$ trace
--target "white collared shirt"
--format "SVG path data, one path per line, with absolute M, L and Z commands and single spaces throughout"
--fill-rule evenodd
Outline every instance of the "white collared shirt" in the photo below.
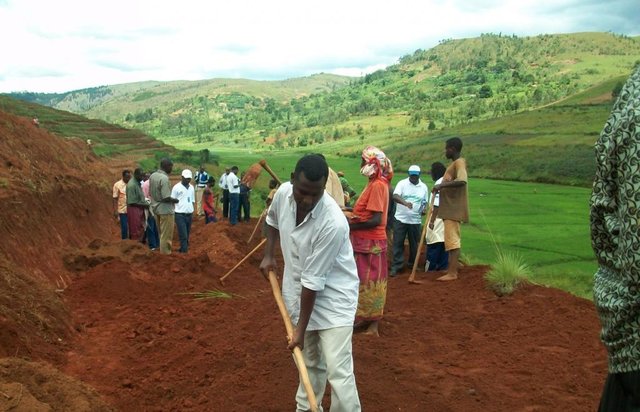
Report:
M 234 172 L 230 172 L 227 176 L 226 180 L 228 188 L 230 194 L 233 193 L 240 193 L 240 181 Z
M 175 213 L 193 213 L 194 209 L 195 195 L 194 188 L 190 183 L 188 188 L 184 186 L 180 181 L 172 187 L 171 197 L 179 200 L 179 202 L 175 204 Z
M 226 178 L 227 180 L 227 174 L 225 173 L 223 173 L 220 178 L 218 184 L 219 187 L 224 190 L 227 189 L 227 183 Z
M 293 197 L 293 186 L 289 181 L 281 185 L 274 197 L 266 218 L 267 223 L 279 230 L 281 246 L 285 263 L 282 289 L 284 301 L 294 325 L 298 323 L 300 311 L 300 303 L 302 286 L 317 292 L 315 304 L 307 330 L 322 330 L 336 327 L 353 326 L 358 300 L 359 279 L 349 236 L 349 226 L 345 216 L 335 201 L 326 192 L 300 225 L 296 227 L 296 203 Z
M 396 205 L 395 219 L 405 224 L 421 224 L 421 217 L 422 207 L 426 206 L 428 195 L 428 186 L 420 180 L 415 185 L 410 182 L 409 178 L 405 178 L 397 183 L 393 193 L 394 195 L 398 195 L 404 200 L 412 203 L 412 210 L 403 205 L 398 203 Z

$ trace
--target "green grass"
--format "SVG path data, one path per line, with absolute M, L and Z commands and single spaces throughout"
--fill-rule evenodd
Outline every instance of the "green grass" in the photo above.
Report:
M 326 155 L 353 158 L 367 143 L 381 147 L 401 170 L 412 163 L 427 164 L 442 159 L 443 140 L 455 135 L 461 136 L 465 144 L 464 155 L 474 176 L 481 177 L 587 186 L 591 183 L 594 170 L 593 145 L 611 109 L 610 93 L 616 83 L 624 81 L 640 58 L 640 41 L 611 33 L 575 33 L 523 37 L 484 34 L 476 38 L 444 41 L 436 47 L 401 57 L 399 63 L 360 79 L 319 74 L 305 78 L 271 82 L 264 82 L 241 79 L 215 79 L 198 81 L 146 82 L 87 89 L 56 96 L 57 106 L 143 130 L 180 149 L 248 153 L 250 158 L 280 156 L 285 146 L 288 153 L 319 151 Z M 478 93 L 481 83 L 493 89 L 493 97 L 480 98 Z M 82 137 L 82 131 L 72 130 L 73 122 L 65 122 L 66 133 Z M 135 116 L 152 110 L 153 115 L 144 119 Z M 426 130 L 431 119 L 436 125 L 436 130 Z M 421 123 L 409 122 L 417 114 Z M 98 146 L 109 137 L 96 140 Z M 310 146 L 299 147 L 302 140 Z M 483 81 L 471 80 L 479 75 Z M 514 109 L 510 99 L 518 102 Z
M 496 260 L 495 249 L 489 235 L 490 230 L 505 252 L 516 252 L 532 267 L 532 281 L 561 288 L 587 298 L 591 297 L 591 279 L 597 265 L 590 245 L 588 218 L 589 188 L 532 183 L 477 179 L 483 161 L 505 162 L 511 154 L 524 171 L 533 164 L 544 165 L 548 158 L 555 156 L 558 146 L 551 146 L 554 150 L 546 150 L 545 145 L 529 147 L 523 143 L 512 147 L 522 147 L 521 152 L 506 150 L 504 143 L 517 138 L 506 134 L 478 135 L 465 137 L 465 151 L 469 151 L 469 170 L 472 177 L 469 185 L 471 224 L 463 226 L 463 253 L 475 263 L 490 264 Z M 210 165 L 208 171 L 218 177 L 225 166 L 238 165 L 242 171 L 264 158 L 282 180 L 287 180 L 298 158 L 305 152 L 323 151 L 332 169 L 344 171 L 352 186 L 360 193 L 367 182 L 359 173 L 360 163 L 357 155 L 367 142 L 345 142 L 334 148 L 338 151 L 347 152 L 349 156 L 338 156 L 325 151 L 323 145 L 279 151 L 258 151 L 210 147 L 211 155 L 218 160 L 218 166 Z M 379 145 L 391 155 L 396 172 L 394 183 L 405 177 L 407 167 L 414 161 L 427 171 L 431 160 L 442 160 L 443 136 L 417 138 L 411 136 L 389 137 Z M 83 123 L 78 116 L 40 106 L 16 107 L 16 101 L 1 97 L 2 109 L 12 108 L 29 117 L 34 109 L 46 128 L 51 127 L 61 133 L 73 133 L 78 130 L 89 134 L 94 142 L 109 138 L 102 127 L 103 123 Z M 251 195 L 252 215 L 257 217 L 263 208 L 269 177 L 264 171 Z M 561 152 L 570 155 L 558 164 L 572 166 L 578 153 L 584 153 L 584 162 L 593 160 L 592 146 L 584 144 L 585 148 L 570 146 L 573 150 Z M 528 112 L 502 123 L 499 127 L 515 128 L 517 124 L 527 125 L 527 116 L 545 117 L 540 113 Z M 120 144 L 96 144 L 95 148 L 101 155 L 110 156 L 127 147 Z M 205 147 L 183 142 L 178 149 L 200 150 Z M 599 110 L 594 124 L 604 122 L 600 117 L 606 113 L 605 109 L 593 105 L 592 110 Z M 550 174 L 566 173 L 556 165 L 546 166 Z M 510 168 L 506 168 L 498 174 L 509 179 Z M 160 148 L 149 150 L 149 157 L 154 159 L 154 153 L 164 151 Z M 553 108 L 545 108 L 546 113 L 566 113 Z M 483 127 L 491 128 L 480 121 L 476 126 Z M 406 142 L 417 142 L 408 147 Z
M 462 226 L 462 251 L 474 257 L 473 263 L 493 263 L 498 257 L 490 234 L 505 252 L 518 253 L 531 268 L 533 282 L 561 288 L 582 297 L 591 298 L 592 276 L 598 266 L 590 244 L 589 219 L 589 189 L 566 186 L 477 179 L 471 179 L 469 185 L 469 198 L 471 218 L 470 224 Z
M 522 283 L 526 282 L 530 274 L 530 269 L 519 254 L 510 252 L 503 252 L 496 244 L 497 252 L 497 260 L 491 264 L 491 269 L 484 275 L 490 289 L 499 296 L 509 295 L 513 293 Z

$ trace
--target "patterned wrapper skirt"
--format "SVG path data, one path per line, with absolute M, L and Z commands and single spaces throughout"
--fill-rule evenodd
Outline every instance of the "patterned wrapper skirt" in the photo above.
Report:
M 142 242 L 144 240 L 145 228 L 146 230 L 145 208 L 141 206 L 135 205 L 127 205 L 127 216 L 129 228 L 130 239 Z
M 351 239 L 360 282 L 359 291 L 358 307 L 356 314 L 356 322 L 380 320 L 382 318 L 386 299 L 388 270 L 387 261 L 387 239 L 377 240 L 365 239 L 352 234 Z

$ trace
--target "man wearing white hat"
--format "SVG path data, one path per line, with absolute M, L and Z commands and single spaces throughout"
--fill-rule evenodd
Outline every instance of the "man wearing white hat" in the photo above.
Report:
M 404 241 L 408 236 L 409 242 L 409 255 L 407 265 L 412 267 L 416 258 L 418 244 L 421 233 L 421 216 L 426 213 L 427 196 L 429 192 L 427 186 L 420 179 L 420 167 L 417 165 L 411 165 L 408 170 L 408 177 L 397 183 L 393 193 L 393 200 L 398 204 L 396 209 L 393 230 L 393 259 L 390 276 L 395 276 L 403 270 L 404 262 Z
M 178 199 L 178 202 L 175 206 L 175 221 L 178 231 L 180 243 L 179 253 L 187 253 L 188 249 L 190 232 L 193 216 L 195 201 L 195 194 L 194 187 L 190 183 L 193 176 L 191 170 L 186 169 L 181 172 L 181 181 L 173 186 L 171 197 Z

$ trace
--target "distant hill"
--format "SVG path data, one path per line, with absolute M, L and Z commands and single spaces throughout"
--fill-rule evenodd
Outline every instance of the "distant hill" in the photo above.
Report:
M 182 104 L 189 106 L 193 100 L 199 102 L 205 98 L 210 99 L 219 95 L 240 94 L 251 96 L 261 99 L 273 99 L 280 103 L 306 95 L 334 90 L 349 83 L 352 78 L 329 74 L 317 74 L 312 76 L 276 81 L 261 81 L 242 79 L 215 79 L 195 81 L 173 81 L 165 82 L 151 81 L 96 87 L 61 93 L 11 93 L 10 95 L 17 98 L 109 121 L 122 122 L 127 114 L 143 113 L 150 108 L 158 110 Z
M 388 155 L 400 165 L 417 163 L 427 167 L 434 161 L 445 162 L 443 151 L 445 139 L 455 136 L 461 137 L 464 144 L 463 153 L 468 162 L 470 174 L 475 177 L 484 177 L 496 179 L 588 186 L 592 184 L 595 171 L 594 144 L 610 113 L 613 103 L 612 89 L 626 80 L 627 76 L 621 76 L 602 83 L 562 101 L 536 109 L 524 111 L 495 118 L 454 126 L 441 130 L 429 132 L 415 132 L 402 139 L 394 139 L 385 145 Z
M 195 82 L 149 82 L 107 87 L 75 92 L 57 102 L 57 106 L 75 103 L 82 113 L 143 131 L 181 149 L 248 149 L 256 151 L 321 151 L 342 156 L 356 156 L 364 144 L 377 144 L 394 154 L 400 169 L 408 162 L 441 159 L 441 147 L 430 145 L 456 133 L 465 136 L 475 168 L 470 172 L 479 176 L 585 185 L 589 184 L 593 169 L 591 146 L 603 124 L 612 102 L 612 93 L 640 62 L 640 38 L 608 33 L 576 33 L 525 37 L 485 34 L 472 39 L 442 40 L 438 46 L 401 57 L 397 64 L 356 79 L 324 75 L 273 83 L 242 80 L 218 80 Z M 510 153 L 505 164 L 495 151 Z M 21 96 L 33 99 L 39 96 Z

